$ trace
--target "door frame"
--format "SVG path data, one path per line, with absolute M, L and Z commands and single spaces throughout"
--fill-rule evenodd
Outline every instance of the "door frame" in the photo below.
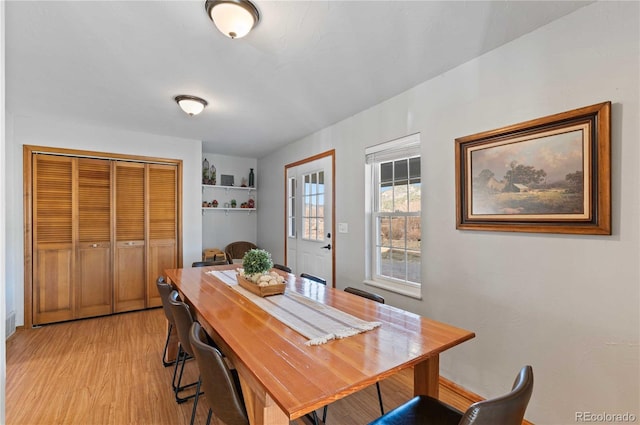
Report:
M 33 289 L 33 264 L 32 260 L 33 244 L 32 236 L 33 232 L 33 178 L 32 174 L 34 155 L 39 153 L 57 156 L 65 156 L 126 161 L 131 162 L 150 163 L 172 165 L 177 166 L 177 197 L 176 201 L 177 239 L 177 254 L 178 268 L 182 267 L 183 250 L 182 245 L 183 235 L 182 214 L 183 160 L 173 159 L 91 151 L 31 145 L 23 145 L 23 185 L 24 237 L 24 328 L 28 329 L 33 327 L 33 311 L 32 307 Z
M 311 162 L 331 156 L 332 177 L 330 182 L 332 191 L 331 198 L 331 213 L 332 222 L 330 231 L 332 236 L 331 241 L 332 283 L 334 288 L 336 281 L 336 263 L 335 259 L 336 253 L 336 238 L 335 234 L 336 224 L 336 209 L 335 205 L 336 191 L 335 178 L 336 180 L 335 165 L 335 149 L 332 149 L 285 165 L 284 170 L 284 206 L 283 210 L 284 214 L 284 256 L 285 266 L 287 263 L 287 251 L 288 237 L 287 230 L 288 220 L 287 213 L 288 191 L 287 173 L 289 169 Z

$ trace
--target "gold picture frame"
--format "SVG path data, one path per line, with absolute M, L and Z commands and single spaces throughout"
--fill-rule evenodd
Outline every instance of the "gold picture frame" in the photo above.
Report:
M 611 235 L 611 125 L 611 102 L 605 102 L 497 129 L 455 139 L 456 189 L 456 228 L 466 230 Z

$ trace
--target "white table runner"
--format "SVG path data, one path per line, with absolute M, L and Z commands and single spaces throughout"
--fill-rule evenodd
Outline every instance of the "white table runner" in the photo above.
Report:
M 271 315 L 310 340 L 305 345 L 317 345 L 325 343 L 331 340 L 344 338 L 373 329 L 381 325 L 381 322 L 367 322 L 330 306 L 318 302 L 293 291 L 287 291 L 282 295 L 275 295 L 263 298 L 248 291 L 237 284 L 235 270 L 211 271 L 206 273 L 213 275 Z

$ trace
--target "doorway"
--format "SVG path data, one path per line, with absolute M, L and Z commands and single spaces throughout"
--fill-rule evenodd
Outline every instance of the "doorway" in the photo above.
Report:
M 326 279 L 328 286 L 334 287 L 335 272 L 335 150 L 331 150 L 290 164 L 285 166 L 285 262 L 296 274 L 307 273 Z

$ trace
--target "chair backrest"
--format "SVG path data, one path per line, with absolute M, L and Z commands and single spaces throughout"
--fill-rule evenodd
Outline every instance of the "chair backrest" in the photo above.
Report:
M 257 247 L 254 243 L 245 241 L 238 241 L 228 244 L 225 248 L 225 252 L 228 261 L 231 265 L 233 263 L 233 259 L 242 259 L 247 251 L 252 249 L 256 249 Z
M 178 339 L 183 350 L 189 355 L 193 355 L 192 349 L 189 340 L 189 331 L 194 321 L 189 308 L 184 302 L 180 301 L 179 296 L 177 291 L 173 290 L 170 294 L 169 299 L 170 306 L 176 328 L 177 328 Z
M 189 337 L 200 372 L 201 386 L 209 404 L 215 416 L 227 425 L 248 425 L 249 422 L 239 382 L 228 367 L 220 351 L 204 342 L 206 338 L 199 323 L 194 322 L 190 329 Z
M 205 267 L 210 266 L 227 264 L 226 260 L 215 261 L 209 260 L 211 261 L 197 261 L 192 263 L 192 267 Z
M 381 296 L 377 294 L 369 292 L 356 288 L 350 287 L 346 287 L 343 291 L 362 297 L 384 304 L 385 302 L 384 298 Z
M 284 271 L 288 273 L 292 273 L 292 269 L 284 265 L 274 263 L 273 267 L 280 270 Z
M 300 277 L 315 281 L 322 284 L 326 286 L 327 282 L 326 283 L 326 279 L 313 275 L 305 273 L 301 273 Z
M 524 366 L 519 373 L 515 381 L 511 392 L 503 396 L 478 402 L 473 404 L 467 409 L 458 425 L 521 425 L 529 401 L 532 393 L 534 380 L 531 366 Z
M 165 282 L 164 277 L 160 275 L 156 281 L 157 288 L 160 295 L 161 300 L 164 313 L 167 320 L 170 324 L 174 324 L 174 321 L 169 302 L 169 296 L 173 289 L 171 285 Z

